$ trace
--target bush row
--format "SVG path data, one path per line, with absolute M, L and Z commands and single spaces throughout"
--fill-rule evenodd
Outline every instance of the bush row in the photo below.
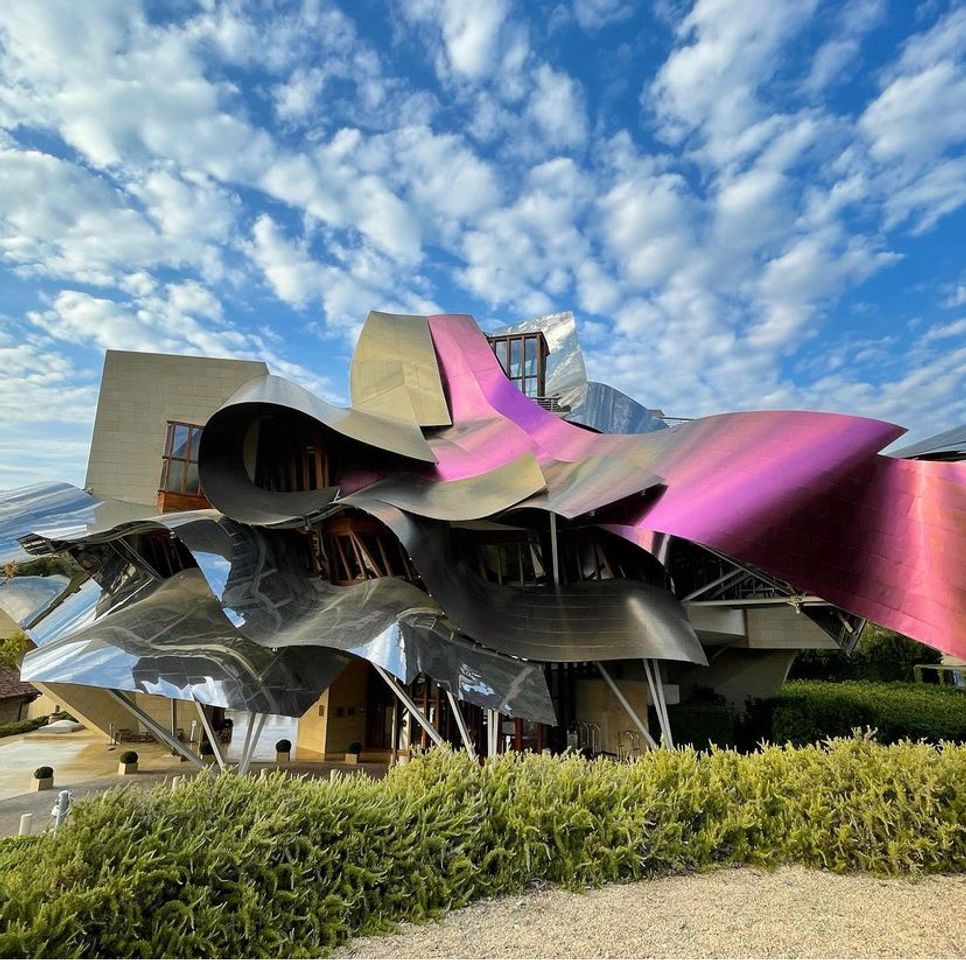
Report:
M 478 897 L 510 892 L 538 880 L 573 888 L 722 865 L 752 864 L 771 867 L 790 861 L 837 871 L 866 870 L 887 873 L 962 871 L 966 862 L 966 747 L 903 743 L 884 747 L 862 738 L 803 748 L 770 747 L 747 756 L 728 751 L 654 751 L 633 762 L 511 754 L 481 766 L 444 748 L 391 771 L 382 782 L 353 777 L 332 781 L 199 775 L 175 789 L 117 790 L 81 801 L 59 836 L 0 848 L 0 954 L 7 956 L 308 956 L 326 952 L 352 934 L 375 932 L 398 920 L 422 920 Z
M 875 728 L 875 739 L 886 744 L 903 739 L 966 742 L 966 692 L 949 687 L 909 683 L 898 683 L 794 681 L 786 684 L 775 697 L 748 702 L 744 710 L 736 710 L 721 700 L 690 701 L 669 708 L 671 726 L 677 743 L 690 743 L 698 749 L 706 749 L 711 743 L 744 751 L 753 750 L 760 742 L 808 744 L 832 737 L 849 736 L 855 728 Z
M 47 722 L 48 718 L 44 716 L 26 720 L 14 721 L 6 723 L 0 724 L 0 738 L 27 733 L 39 728 Z

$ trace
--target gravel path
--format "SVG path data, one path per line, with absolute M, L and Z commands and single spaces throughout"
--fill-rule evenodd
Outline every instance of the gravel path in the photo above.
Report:
M 743 957 L 966 957 L 966 876 L 929 877 L 916 881 L 855 875 L 842 876 L 796 867 L 771 873 L 747 868 L 610 886 L 578 895 L 559 890 L 536 890 L 525 895 L 480 902 L 446 916 L 440 924 L 405 925 L 393 936 L 355 940 L 334 956 L 349 957 L 415 958 L 424 957 L 507 958 Z

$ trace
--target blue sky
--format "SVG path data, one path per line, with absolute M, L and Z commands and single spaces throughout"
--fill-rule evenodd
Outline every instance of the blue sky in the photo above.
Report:
M 103 350 L 117 348 L 257 358 L 331 399 L 345 400 L 352 343 L 369 309 L 470 312 L 486 327 L 565 308 L 576 312 L 592 374 L 677 417 L 753 408 L 812 408 L 868 415 L 904 423 L 917 438 L 966 420 L 966 4 L 933 0 L 662 0 L 637 4 L 620 0 L 418 0 L 284 3 L 37 0 L 0 6 L 0 487 L 47 478 L 82 481 Z

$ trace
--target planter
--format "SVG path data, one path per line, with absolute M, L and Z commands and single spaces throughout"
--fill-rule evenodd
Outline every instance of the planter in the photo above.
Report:
M 360 754 L 356 753 L 345 753 L 345 763 L 354 765 L 359 763 Z
M 127 763 L 121 762 L 118 765 L 118 774 L 122 776 L 136 774 L 138 771 L 138 762 Z
M 54 779 L 52 775 L 51 777 L 39 778 L 33 778 L 33 789 L 35 792 L 54 789 Z
M 276 754 L 276 763 L 289 763 L 290 761 L 291 755 L 290 751 L 277 751 Z

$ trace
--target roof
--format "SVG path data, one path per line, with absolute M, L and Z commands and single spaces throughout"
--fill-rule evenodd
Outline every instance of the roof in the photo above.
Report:
M 21 681 L 18 672 L 0 664 L 0 700 L 18 699 L 37 696 L 38 692 L 31 684 Z
M 930 457 L 941 456 L 946 459 L 955 454 L 966 455 L 966 423 L 923 440 L 891 452 L 891 456 L 903 458 Z

